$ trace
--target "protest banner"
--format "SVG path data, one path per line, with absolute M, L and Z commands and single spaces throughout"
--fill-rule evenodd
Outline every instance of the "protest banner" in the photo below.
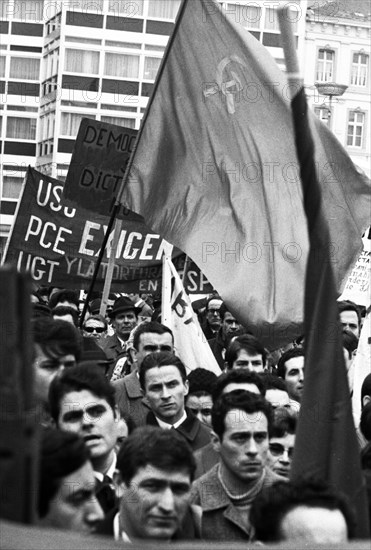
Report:
M 112 210 L 122 179 L 136 139 L 137 131 L 132 129 L 84 118 L 80 125 L 63 191 L 63 197 L 87 209 L 103 215 L 109 215 Z M 120 210 L 119 217 L 125 217 L 125 211 Z M 138 215 L 138 219 L 144 220 Z
M 109 218 L 73 205 L 62 197 L 63 183 L 29 167 L 15 220 L 4 255 L 4 262 L 16 265 L 19 271 L 29 271 L 36 282 L 42 285 L 52 285 L 67 288 L 88 288 Z M 135 214 L 127 211 L 125 215 L 117 246 L 113 272 L 112 291 L 131 292 L 160 292 L 161 286 L 162 266 L 161 259 L 166 244 L 160 236 L 152 232 Z M 96 285 L 96 290 L 102 290 L 108 264 L 110 245 L 113 235 L 113 231 L 110 235 L 103 261 L 100 267 Z M 180 270 L 185 256 L 177 250 L 173 260 Z
M 349 300 L 354 302 L 359 305 L 364 305 L 367 309 L 371 304 L 371 289 L 370 285 L 371 273 L 371 239 L 365 237 L 362 239 L 364 247 L 363 250 L 358 259 L 355 266 L 347 280 L 344 290 L 339 300 Z

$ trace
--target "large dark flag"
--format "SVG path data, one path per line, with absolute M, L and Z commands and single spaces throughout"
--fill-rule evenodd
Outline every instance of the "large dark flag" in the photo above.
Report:
M 292 101 L 292 108 L 297 152 L 300 168 L 305 212 L 307 219 L 310 246 L 306 273 L 304 307 L 305 361 L 305 382 L 296 436 L 294 458 L 290 476 L 293 480 L 304 475 L 316 477 L 326 480 L 337 489 L 346 494 L 356 510 L 357 527 L 356 538 L 365 538 L 369 536 L 368 512 L 365 485 L 361 470 L 360 453 L 353 420 L 349 387 L 343 353 L 341 326 L 339 320 L 336 290 L 332 264 L 329 252 L 330 234 L 325 216 L 325 206 L 314 160 L 315 147 L 308 123 L 307 106 L 304 88 L 302 85 Z M 292 36 L 286 25 L 288 20 L 285 10 L 280 15 L 284 43 L 286 63 L 291 74 L 298 75 L 298 69 Z M 300 83 L 295 75 L 290 81 Z
M 176 25 L 161 66 L 132 157 L 132 166 L 120 199 L 128 208 L 142 215 L 150 227 L 193 259 L 239 320 L 254 331 L 269 347 L 274 348 L 296 336 L 302 330 L 305 269 L 309 247 L 302 192 L 295 150 L 287 80 L 265 48 L 240 24 L 229 18 L 218 4 L 209 0 L 185 0 L 180 8 Z M 314 116 L 310 119 L 316 146 L 316 161 L 330 228 L 330 249 L 338 290 L 358 256 L 362 247 L 361 234 L 367 226 L 371 204 L 369 182 L 361 176 L 337 140 Z

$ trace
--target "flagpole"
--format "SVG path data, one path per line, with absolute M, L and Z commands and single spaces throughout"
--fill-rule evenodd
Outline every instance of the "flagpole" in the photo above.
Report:
M 173 247 L 171 244 L 164 241 L 166 244 L 164 252 L 162 259 L 162 291 L 161 314 L 161 323 L 165 325 L 172 329 L 171 322 L 171 284 L 172 274 L 170 269 L 169 264 L 171 260 L 171 255 Z
M 93 275 L 85 300 L 83 310 L 81 314 L 80 321 L 80 327 L 82 328 L 86 314 L 88 306 L 94 287 L 98 274 L 108 240 L 110 234 L 113 227 L 114 222 L 119 211 L 120 205 L 116 202 L 114 205 L 111 216 L 109 220 L 97 260 L 95 266 Z
M 128 177 L 133 165 L 133 161 L 137 147 L 142 135 L 147 119 L 148 119 L 151 107 L 162 77 L 168 56 L 179 29 L 186 5 L 189 0 L 182 0 L 182 3 L 179 8 L 173 31 L 168 42 L 159 68 L 151 95 L 144 115 L 134 144 L 132 153 L 129 159 L 117 197 L 116 202 L 121 204 L 121 200 L 128 178 Z
M 105 279 L 104 286 L 100 308 L 100 315 L 105 316 L 107 308 L 109 294 L 112 281 L 117 247 L 122 227 L 122 220 L 116 219 L 113 236 L 112 242 L 109 254 L 108 264 Z

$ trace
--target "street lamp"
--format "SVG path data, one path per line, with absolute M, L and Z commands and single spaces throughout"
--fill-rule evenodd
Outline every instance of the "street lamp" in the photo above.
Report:
M 329 126 L 331 129 L 332 111 L 332 98 L 342 96 L 348 87 L 347 85 L 341 84 L 337 84 L 333 82 L 316 82 L 315 86 L 320 94 L 329 97 L 329 112 L 328 116 L 329 120 Z

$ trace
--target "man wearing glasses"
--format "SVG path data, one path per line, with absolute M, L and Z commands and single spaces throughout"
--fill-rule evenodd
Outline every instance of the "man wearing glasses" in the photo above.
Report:
M 107 334 L 108 324 L 106 320 L 103 316 L 97 314 L 89 317 L 85 322 L 82 329 L 82 333 L 84 337 L 92 338 L 98 341 L 100 338 L 104 338 Z

